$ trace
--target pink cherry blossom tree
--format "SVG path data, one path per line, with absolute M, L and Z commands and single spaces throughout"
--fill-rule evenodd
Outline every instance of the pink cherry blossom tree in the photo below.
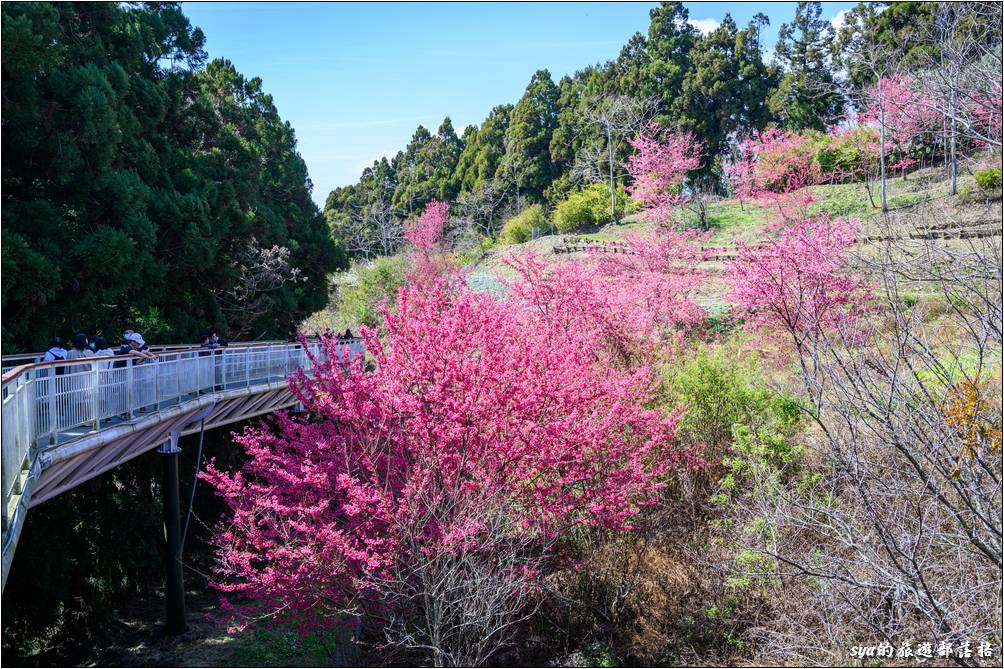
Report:
M 687 173 L 699 167 L 703 145 L 689 133 L 684 134 L 665 132 L 658 124 L 653 122 L 635 138 L 627 140 L 636 153 L 629 157 L 628 170 L 633 182 L 627 192 L 643 205 L 642 215 L 647 221 L 664 222 L 669 220 L 672 210 L 685 199 L 682 188 Z
M 829 333 L 839 332 L 845 334 L 852 330 L 868 307 L 870 291 L 866 282 L 847 268 L 850 249 L 855 242 L 859 224 L 855 219 L 820 217 L 800 221 L 781 229 L 777 236 L 757 245 L 738 244 L 737 258 L 726 266 L 729 288 L 727 297 L 744 319 L 748 328 L 767 338 L 779 334 L 788 336 L 798 352 L 802 351 L 808 341 Z
M 775 128 L 768 128 L 761 132 L 755 132 L 739 144 L 737 155 L 726 167 L 726 173 L 732 184 L 733 192 L 741 199 L 747 199 L 775 208 L 782 219 L 787 220 L 805 216 L 807 208 L 814 200 L 812 193 L 806 187 L 820 183 L 822 176 L 808 136 Z
M 448 203 L 432 199 L 420 215 L 409 218 L 405 223 L 404 236 L 412 245 L 415 250 L 421 253 L 431 253 L 439 248 L 448 221 L 449 209 Z
M 412 249 L 411 255 L 412 267 L 408 275 L 409 282 L 418 285 L 435 283 L 441 275 L 453 268 L 443 246 L 444 235 L 449 219 L 449 204 L 438 200 L 432 200 L 420 215 L 410 217 L 405 223 L 404 236 L 411 245 Z
M 585 259 L 554 265 L 531 253 L 507 259 L 506 263 L 518 273 L 520 279 L 509 287 L 515 297 L 563 320 L 553 326 L 585 335 L 591 341 L 602 344 L 603 350 L 618 358 L 647 357 L 659 349 L 660 340 L 678 335 L 702 323 L 708 313 L 694 301 L 696 293 L 706 278 L 706 272 L 698 266 L 712 251 L 701 245 L 710 234 L 659 226 L 653 232 L 628 234 L 623 245 L 594 250 Z
M 428 651 L 434 664 L 479 664 L 508 642 L 533 603 L 535 583 L 558 558 L 555 541 L 577 525 L 629 530 L 639 509 L 653 502 L 667 475 L 676 467 L 700 466 L 699 458 L 674 444 L 679 414 L 646 407 L 653 394 L 654 372 L 645 365 L 610 365 L 595 334 L 604 327 L 548 283 L 521 284 L 510 299 L 499 301 L 443 279 L 401 289 L 395 312 L 385 312 L 383 336 L 364 330 L 370 358 L 368 372 L 359 365 L 346 369 L 332 360 L 318 360 L 312 376 L 299 374 L 290 385 L 313 419 L 279 415 L 272 426 L 247 429 L 237 440 L 248 452 L 247 464 L 234 473 L 210 465 L 205 473 L 233 514 L 216 535 L 220 566 L 217 586 L 255 604 L 234 610 L 237 615 L 275 613 L 315 626 L 354 616 L 372 626 L 391 643 Z

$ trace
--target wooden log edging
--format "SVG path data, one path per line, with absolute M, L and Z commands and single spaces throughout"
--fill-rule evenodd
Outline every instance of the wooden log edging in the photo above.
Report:
M 1004 236 L 1004 228 L 989 228 L 945 230 L 929 229 L 925 232 L 911 233 L 907 235 L 869 236 L 856 237 L 855 243 L 877 243 L 897 241 L 948 240 L 980 239 Z M 568 254 L 580 252 L 617 253 L 631 255 L 638 255 L 626 243 L 613 241 L 609 242 L 601 240 L 577 241 L 573 238 L 565 238 L 563 244 L 552 246 L 553 254 Z M 736 252 L 728 247 L 700 247 L 700 251 L 717 250 L 722 252 L 706 256 L 702 261 L 709 262 L 731 260 L 735 258 Z

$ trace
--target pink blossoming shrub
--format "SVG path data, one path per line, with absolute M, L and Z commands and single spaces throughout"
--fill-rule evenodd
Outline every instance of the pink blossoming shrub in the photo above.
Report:
M 627 189 L 631 197 L 643 204 L 641 215 L 646 221 L 667 222 L 674 207 L 684 200 L 681 190 L 687 173 L 699 167 L 703 145 L 690 134 L 664 133 L 658 124 L 653 123 L 636 138 L 627 140 L 636 153 L 629 157 L 628 168 L 633 184 Z
M 694 294 L 706 278 L 706 273 L 698 264 L 711 252 L 700 245 L 710 234 L 690 230 L 682 231 L 660 226 L 653 233 L 627 235 L 625 253 L 593 252 L 585 259 L 553 266 L 533 254 L 507 260 L 508 264 L 518 272 L 520 279 L 510 286 L 514 298 L 542 310 L 541 318 L 552 319 L 552 326 L 568 332 L 577 332 L 617 358 L 628 358 L 653 352 L 665 335 L 672 336 L 701 324 L 707 315 L 706 311 L 694 302 Z
M 756 200 L 776 194 L 785 194 L 819 182 L 821 177 L 818 166 L 814 160 L 813 150 L 808 136 L 775 128 L 770 128 L 755 133 L 740 144 L 739 155 L 732 164 L 727 167 L 727 174 L 731 177 L 735 193 L 738 197 Z
M 407 276 L 409 283 L 422 286 L 434 284 L 441 277 L 455 268 L 443 246 L 443 239 L 449 218 L 449 204 L 433 199 L 420 215 L 410 217 L 404 224 L 404 236 L 411 243 L 412 251 L 410 255 L 412 266 Z
M 867 310 L 870 292 L 866 283 L 847 269 L 848 250 L 854 244 L 859 225 L 857 220 L 822 216 L 797 222 L 782 229 L 777 237 L 755 246 L 739 243 L 736 259 L 726 266 L 729 285 L 727 299 L 734 304 L 750 329 L 762 335 L 784 334 L 790 336 L 798 349 L 809 338 L 832 332 L 847 333 L 853 331 L 859 319 Z
M 448 220 L 449 204 L 436 200 L 432 200 L 420 215 L 408 219 L 405 223 L 404 236 L 411 243 L 415 250 L 421 253 L 431 253 L 437 249 L 442 239 Z
M 385 336 L 365 331 L 372 369 L 320 362 L 313 376 L 296 376 L 290 387 L 314 419 L 278 415 L 273 426 L 250 428 L 237 439 L 249 456 L 241 471 L 227 472 L 210 465 L 205 475 L 229 506 L 233 518 L 216 536 L 220 564 L 217 587 L 255 602 L 254 611 L 280 611 L 314 623 L 331 622 L 340 611 L 362 614 L 385 630 L 411 625 L 398 639 L 447 638 L 449 632 L 429 627 L 446 624 L 422 603 L 434 599 L 462 618 L 451 630 L 480 630 L 484 622 L 499 634 L 520 619 L 517 605 L 504 616 L 498 610 L 520 600 L 553 557 L 556 540 L 576 525 L 628 530 L 640 508 L 652 502 L 674 467 L 700 465 L 696 456 L 673 446 L 679 416 L 645 406 L 651 399 L 653 372 L 645 367 L 604 365 L 593 335 L 601 328 L 544 284 L 503 302 L 440 282 L 400 290 L 396 313 L 384 313 Z M 484 658 L 473 650 L 453 656 L 468 663 Z M 491 584 L 492 594 L 468 591 Z M 456 585 L 440 593 L 443 582 Z

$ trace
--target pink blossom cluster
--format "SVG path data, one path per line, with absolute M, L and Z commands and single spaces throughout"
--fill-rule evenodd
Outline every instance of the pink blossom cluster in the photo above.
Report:
M 753 134 L 739 144 L 737 156 L 726 166 L 726 174 L 731 182 L 736 196 L 776 208 L 782 218 L 786 220 L 805 215 L 806 209 L 814 200 L 812 193 L 806 187 L 820 183 L 823 177 L 818 165 L 808 136 L 771 127 Z
M 898 73 L 888 77 L 883 77 L 873 86 L 866 91 L 866 104 L 859 117 L 861 122 L 877 126 L 883 117 L 888 134 L 888 138 L 894 146 L 904 149 L 909 145 L 922 139 L 928 134 L 942 131 L 942 117 L 937 111 L 933 103 L 918 86 L 917 82 L 911 77 Z
M 416 285 L 423 285 L 435 282 L 452 268 L 448 258 L 443 248 L 443 238 L 449 219 L 449 203 L 432 199 L 420 215 L 411 217 L 404 224 L 404 236 L 412 245 L 411 261 L 412 265 L 408 275 L 409 282 Z
M 627 140 L 636 152 L 629 157 L 628 170 L 633 182 L 627 189 L 630 196 L 642 204 L 642 217 L 653 222 L 668 222 L 673 208 L 684 200 L 682 188 L 687 173 L 699 168 L 703 146 L 692 134 L 664 133 L 657 123 L 652 123 L 638 137 Z
M 727 175 L 731 178 L 735 193 L 738 197 L 756 200 L 770 197 L 777 194 L 786 194 L 820 182 L 821 176 L 808 136 L 772 127 L 759 132 L 755 132 L 740 144 L 738 155 L 726 168 Z
M 420 215 L 411 217 L 405 222 L 404 235 L 416 250 L 422 253 L 430 253 L 437 249 L 442 239 L 448 221 L 449 203 L 433 200 L 426 205 L 424 210 Z
M 873 86 L 866 91 L 866 104 L 859 117 L 859 121 L 874 127 L 885 125 L 891 158 L 889 169 L 893 172 L 904 172 L 918 162 L 911 154 L 925 141 L 942 130 L 943 118 L 932 101 L 919 86 L 916 80 L 909 76 L 898 73 L 888 77 L 883 77 Z
M 699 265 L 712 251 L 702 246 L 710 234 L 659 226 L 648 234 L 635 233 L 626 237 L 622 253 L 593 251 L 583 260 L 552 266 L 534 254 L 509 259 L 507 263 L 519 273 L 521 279 L 511 286 L 512 295 L 525 302 L 543 305 L 564 320 L 554 326 L 588 335 L 588 339 L 602 345 L 602 349 L 619 357 L 644 356 L 657 348 L 660 339 L 685 331 L 703 322 L 707 312 L 693 301 L 694 295 L 707 276 Z
M 820 217 L 795 222 L 781 229 L 777 236 L 757 245 L 738 244 L 737 256 L 726 268 L 729 285 L 727 299 L 735 305 L 750 329 L 767 336 L 778 333 L 790 335 L 798 347 L 808 337 L 839 331 L 845 333 L 856 327 L 860 318 L 868 309 L 870 290 L 865 282 L 846 267 L 850 252 L 860 225 L 855 219 Z

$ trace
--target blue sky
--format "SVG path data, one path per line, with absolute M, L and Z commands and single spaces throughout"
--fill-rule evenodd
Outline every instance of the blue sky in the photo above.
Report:
M 183 8 L 193 24 L 205 30 L 209 56 L 229 58 L 245 76 L 261 76 L 266 91 L 272 94 L 281 116 L 292 123 L 314 186 L 314 199 L 321 206 L 331 188 L 356 182 L 362 169 L 383 156 L 391 156 L 406 145 L 418 124 L 433 129 L 448 115 L 459 135 L 467 124 L 480 124 L 494 105 L 516 102 L 535 70 L 547 67 L 555 80 L 580 68 L 614 58 L 633 32 L 647 33 L 649 11 L 656 3 L 183 3 Z M 686 3 L 692 24 L 709 31 L 728 11 L 741 27 L 758 11 L 769 15 L 768 47 L 772 49 L 779 25 L 793 17 L 795 2 Z M 830 20 L 856 3 L 824 3 L 824 17 Z

